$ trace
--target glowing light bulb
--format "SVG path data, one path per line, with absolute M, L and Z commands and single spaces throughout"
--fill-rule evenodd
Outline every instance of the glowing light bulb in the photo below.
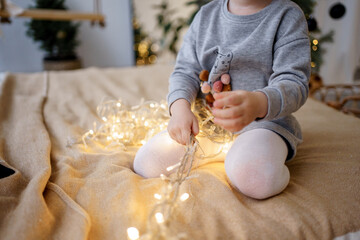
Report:
M 89 132 L 91 135 L 95 133 L 93 132 L 95 131 L 91 130 Z
M 121 105 L 122 104 L 118 102 L 116 105 L 118 106 L 116 107 L 120 107 Z
M 154 198 L 155 198 L 159 200 L 161 200 L 162 196 L 160 194 L 156 193 L 155 195 L 154 193 Z
M 106 122 L 107 120 L 107 118 L 106 117 L 102 117 L 102 120 Z
M 226 154 L 227 154 L 227 153 L 229 150 L 232 144 L 232 142 L 227 142 L 223 145 L 222 150 L 222 152 Z
M 318 44 L 318 40 L 316 39 L 314 39 L 313 42 L 314 45 L 317 45 Z
M 163 223 L 164 221 L 164 217 L 162 213 L 159 212 L 155 214 L 156 221 L 159 223 Z
M 139 233 L 138 229 L 134 227 L 131 227 L 127 229 L 128 238 L 131 240 L 135 240 L 139 239 Z
M 187 193 L 185 193 L 181 195 L 180 199 L 181 201 L 185 201 L 189 198 L 189 194 Z
M 151 108 L 154 108 L 155 106 L 154 102 L 153 104 L 152 102 L 150 105 Z
M 150 125 L 149 124 L 148 121 L 145 121 L 144 124 L 146 127 Z
M 146 143 L 146 141 L 144 140 L 142 140 L 140 141 L 142 145 L 145 145 Z
M 167 169 L 166 167 L 167 172 L 168 170 L 169 172 L 178 167 L 181 165 L 181 162 L 178 163 L 172 166 L 169 166 Z

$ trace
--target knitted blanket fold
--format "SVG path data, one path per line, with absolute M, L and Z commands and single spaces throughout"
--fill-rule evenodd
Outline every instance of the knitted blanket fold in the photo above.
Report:
M 144 179 L 132 171 L 132 163 L 137 149 L 133 148 L 126 151 L 110 151 L 94 146 L 85 149 L 81 144 L 70 147 L 66 146 L 69 137 L 78 137 L 91 128 L 96 120 L 96 107 L 104 97 L 124 100 L 129 105 L 139 104 L 141 98 L 159 101 L 166 98 L 169 76 L 174 66 L 154 65 L 146 67 L 113 69 L 90 68 L 74 71 L 22 74 L 7 74 L 0 84 L 0 191 L 0 239 L 85 239 L 98 240 L 127 239 L 126 228 L 135 227 L 143 234 L 146 230 L 146 220 L 156 201 L 153 196 L 165 184 L 160 178 Z M 244 196 L 229 185 L 221 159 L 200 165 L 193 170 L 198 176 L 185 182 L 182 186 L 190 195 L 189 199 L 177 206 L 172 224 L 180 232 L 185 232 L 189 239 L 331 239 L 353 232 L 360 232 L 360 119 L 340 113 L 311 98 L 295 115 L 302 127 L 304 142 L 299 146 L 297 156 L 287 163 L 291 176 L 290 183 L 283 193 L 268 199 L 259 201 Z

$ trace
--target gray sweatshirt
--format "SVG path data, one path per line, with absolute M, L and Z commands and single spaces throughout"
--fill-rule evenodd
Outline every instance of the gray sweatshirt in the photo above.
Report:
M 169 87 L 168 102 L 169 106 L 178 99 L 183 98 L 192 103 L 198 95 L 200 87 L 199 73 L 204 69 L 210 71 L 209 82 L 217 80 L 224 73 L 230 73 L 232 90 L 262 91 L 268 98 L 268 113 L 263 119 L 252 122 L 239 133 L 258 128 L 263 128 L 271 130 L 277 133 L 287 142 L 289 149 L 288 159 L 294 158 L 296 151 L 296 147 L 302 140 L 301 130 L 299 124 L 291 114 L 299 109 L 305 102 L 308 96 L 308 81 L 310 73 L 310 45 L 306 20 L 302 11 L 296 4 L 288 0 L 274 0 L 266 7 L 255 14 L 241 16 L 230 13 L 227 7 L 228 0 L 213 0 L 199 11 L 186 34 L 181 48 L 177 57 L 175 68 L 169 80 Z

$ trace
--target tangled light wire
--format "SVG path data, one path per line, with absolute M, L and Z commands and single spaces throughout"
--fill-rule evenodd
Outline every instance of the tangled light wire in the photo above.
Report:
M 153 208 L 148 218 L 147 228 L 147 232 L 141 236 L 137 228 L 133 227 L 128 228 L 127 232 L 129 240 L 143 239 L 141 240 L 164 239 L 171 240 L 186 239 L 186 233 L 176 233 L 172 232 L 171 227 L 172 214 L 177 205 L 177 203 L 188 199 L 190 195 L 187 193 L 180 194 L 180 187 L 183 182 L 193 177 L 190 173 L 195 160 L 214 157 L 229 149 L 233 138 L 233 134 L 218 126 L 212 122 L 213 117 L 210 109 L 202 99 L 197 99 L 193 105 L 192 109 L 199 122 L 200 131 L 197 137 L 201 137 L 209 139 L 214 144 L 219 146 L 216 152 L 209 154 L 203 151 L 197 139 L 191 134 L 189 143 L 186 147 L 186 151 L 178 163 L 166 169 L 170 172 L 177 168 L 176 173 L 172 174 L 168 177 L 163 174 L 160 175 L 161 180 L 168 182 L 161 192 L 154 195 L 158 202 Z M 141 100 L 140 104 L 131 107 L 127 106 L 120 100 L 104 100 L 97 108 L 97 115 L 101 122 L 100 124 L 94 123 L 94 127 L 82 135 L 81 139 L 69 139 L 68 143 L 68 147 L 81 143 L 87 148 L 89 143 L 95 143 L 100 144 L 106 149 L 113 150 L 126 151 L 128 147 L 139 147 L 143 145 L 151 138 L 158 133 L 166 129 L 169 121 L 168 107 L 165 101 L 158 102 Z M 200 153 L 196 155 L 197 149 L 201 149 Z

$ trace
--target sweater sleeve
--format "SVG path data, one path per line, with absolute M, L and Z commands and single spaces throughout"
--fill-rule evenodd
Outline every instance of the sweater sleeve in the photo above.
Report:
M 169 82 L 169 92 L 167 98 L 169 109 L 172 103 L 181 98 L 185 99 L 191 104 L 195 99 L 199 90 L 200 86 L 200 81 L 198 75 L 201 70 L 196 50 L 196 40 L 197 32 L 196 30 L 199 24 L 199 16 L 201 13 L 201 9 L 194 19 L 187 32 L 184 37 L 183 43 L 181 48 L 177 56 L 175 67 L 173 72 L 170 77 Z
M 308 82 L 311 70 L 310 67 L 310 44 L 308 36 L 307 24 L 304 16 L 301 10 L 297 8 L 293 8 L 287 12 L 279 26 L 274 46 L 273 63 L 273 72 L 268 81 L 268 86 L 258 91 L 264 92 L 268 99 L 268 114 L 262 119 L 267 120 L 273 120 L 290 114 L 298 110 L 305 102 L 308 96 Z

